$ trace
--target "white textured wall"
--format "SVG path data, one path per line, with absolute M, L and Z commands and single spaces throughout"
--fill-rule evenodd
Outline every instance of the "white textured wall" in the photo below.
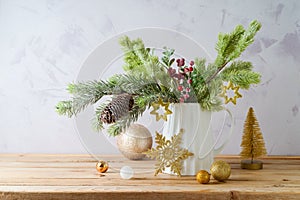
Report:
M 230 107 L 237 119 L 237 127 L 230 143 L 223 153 L 239 154 L 239 147 L 245 115 L 249 106 L 253 106 L 260 123 L 269 154 L 300 154 L 300 35 L 300 1 L 294 0 L 212 0 L 208 1 L 194 0 L 176 0 L 170 1 L 149 0 L 145 1 L 137 0 L 110 1 L 94 0 L 0 0 L 0 153 L 11 152 L 23 153 L 34 152 L 65 153 L 86 153 L 76 133 L 73 120 L 57 115 L 54 110 L 55 103 L 68 97 L 65 88 L 68 83 L 76 80 L 81 64 L 93 49 L 102 42 L 118 33 L 136 28 L 147 27 L 161 27 L 176 30 L 188 35 L 204 46 L 212 56 L 216 55 L 214 48 L 218 32 L 225 32 L 230 31 L 238 24 L 247 25 L 253 19 L 257 19 L 263 23 L 262 29 L 258 34 L 255 42 L 243 55 L 243 59 L 249 60 L 255 64 L 255 69 L 263 74 L 263 79 L 260 85 L 247 91 L 242 91 L 244 97 L 238 101 L 238 105 Z

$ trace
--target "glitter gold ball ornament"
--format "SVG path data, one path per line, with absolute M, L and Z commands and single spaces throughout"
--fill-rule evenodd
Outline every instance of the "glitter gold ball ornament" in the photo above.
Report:
M 96 163 L 96 167 L 97 171 L 101 173 L 105 173 L 108 169 L 108 165 L 107 162 L 103 161 L 100 161 Z
M 131 124 L 126 130 L 119 135 L 117 137 L 117 145 L 120 152 L 127 158 L 131 160 L 139 160 L 145 157 L 145 154 L 142 153 L 145 152 L 149 149 L 151 149 L 153 140 L 152 138 L 152 134 L 150 132 L 147 128 L 140 124 Z
M 210 169 L 211 174 L 213 177 L 215 179 L 219 181 L 223 181 L 229 178 L 229 177 L 231 173 L 231 169 L 230 165 L 226 162 L 221 160 L 218 160 L 213 163 Z
M 205 170 L 202 170 L 198 171 L 198 172 L 196 176 L 196 179 L 199 183 L 204 184 L 208 183 L 210 180 L 210 174 Z

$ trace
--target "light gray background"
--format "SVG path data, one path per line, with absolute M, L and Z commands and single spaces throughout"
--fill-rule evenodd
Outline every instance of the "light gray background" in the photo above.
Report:
M 145 1 L 135 0 L 111 1 L 73 0 L 26 0 L 0 0 L 0 153 L 86 153 L 79 139 L 73 120 L 57 115 L 54 108 L 57 102 L 69 98 L 65 88 L 68 83 L 76 80 L 82 64 L 92 50 L 96 48 L 100 43 L 119 33 L 137 28 L 148 27 L 160 27 L 175 30 L 186 34 L 205 47 L 209 54 L 215 57 L 216 53 L 214 47 L 219 32 L 229 32 L 238 24 L 248 25 L 251 20 L 258 19 L 263 25 L 262 29 L 258 34 L 255 42 L 243 55 L 243 59 L 253 62 L 256 70 L 262 73 L 262 83 L 248 91 L 241 91 L 243 98 L 238 100 L 237 106 L 229 106 L 237 120 L 237 127 L 230 143 L 222 153 L 239 154 L 244 120 L 249 106 L 253 106 L 260 124 L 269 154 L 294 155 L 300 155 L 300 115 L 299 111 L 300 101 L 300 1 L 294 0 L 242 0 L 215 0 L 199 1 L 177 0 L 170 1 L 149 0 Z

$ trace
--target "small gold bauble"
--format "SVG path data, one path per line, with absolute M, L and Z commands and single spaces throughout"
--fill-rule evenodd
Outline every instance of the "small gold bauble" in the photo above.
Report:
M 221 160 L 218 160 L 213 163 L 210 169 L 211 174 L 213 177 L 215 179 L 219 181 L 223 181 L 229 178 L 229 177 L 231 173 L 231 169 L 230 165 L 226 162 Z
M 97 171 L 101 173 L 105 173 L 108 169 L 108 165 L 107 162 L 103 161 L 100 161 L 96 163 L 96 167 Z
M 262 161 L 256 160 L 250 161 L 252 160 L 242 160 L 241 163 L 241 168 L 244 169 L 254 170 L 258 170 L 263 168 L 263 164 Z
M 120 152 L 127 158 L 133 160 L 138 160 L 144 158 L 145 156 L 144 152 L 145 152 L 152 147 L 152 136 L 150 132 L 147 128 L 142 125 L 138 124 L 133 124 L 131 125 L 126 130 L 126 131 L 117 136 L 117 145 Z
M 204 184 L 208 183 L 210 180 L 210 174 L 205 170 L 201 170 L 197 172 L 196 179 L 199 183 Z

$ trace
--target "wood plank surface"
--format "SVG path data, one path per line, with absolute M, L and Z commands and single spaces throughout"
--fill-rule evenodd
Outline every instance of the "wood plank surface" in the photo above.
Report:
M 108 162 L 110 167 L 107 173 L 103 174 L 98 173 L 95 168 L 96 159 L 88 155 L 67 155 L 27 154 L 23 155 L 11 154 L 0 154 L 0 199 L 6 200 L 17 199 L 63 199 L 67 200 L 72 199 L 87 199 L 91 200 L 98 199 L 141 199 L 145 200 L 150 199 L 205 199 L 253 199 L 257 200 L 262 199 L 300 199 L 300 156 L 290 156 L 286 157 L 278 156 L 271 156 L 263 158 L 264 166 L 264 170 L 244 170 L 240 169 L 240 160 L 238 156 L 219 156 L 215 158 L 229 162 L 232 168 L 232 172 L 230 178 L 225 182 L 218 182 L 213 180 L 208 184 L 199 184 L 193 176 L 178 177 L 173 175 L 161 174 L 154 176 L 154 160 L 130 161 L 119 155 L 103 156 L 97 157 Z M 119 172 L 120 168 L 126 165 L 131 166 L 135 173 L 133 178 L 129 180 L 125 180 L 120 177 Z

